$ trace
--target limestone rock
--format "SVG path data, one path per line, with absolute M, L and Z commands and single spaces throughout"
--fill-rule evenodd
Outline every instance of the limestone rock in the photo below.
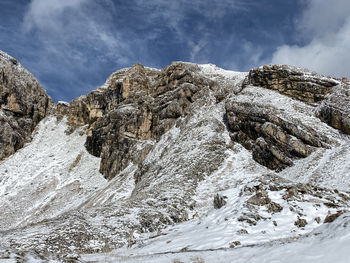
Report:
M 340 216 L 346 212 L 344 211 L 337 211 L 336 213 L 325 216 L 327 217 L 324 219 L 324 223 L 330 223 L 337 219 Z
M 247 201 L 247 203 L 259 206 L 263 206 L 269 204 L 271 201 L 269 197 L 267 192 L 263 190 L 258 190 L 254 196 L 250 197 Z
M 67 115 L 69 111 L 69 103 L 63 101 L 59 101 L 57 104 L 56 106 L 55 104 L 56 109 L 54 110 L 56 110 L 55 114 L 60 115 Z
M 324 121 L 331 126 L 342 131 L 347 134 L 350 134 L 350 85 L 345 83 L 341 83 L 343 84 L 337 86 L 333 88 L 332 92 L 321 104 L 318 109 L 317 115 L 320 119 Z
M 41 119 L 47 115 L 53 101 L 48 96 L 37 80 L 15 59 L 0 50 L 0 160 L 5 158 L 12 154 L 22 147 L 24 143 L 30 141 L 32 132 Z
M 265 65 L 265 66 L 253 69 L 250 71 L 248 76 L 244 83 L 246 85 L 260 86 L 265 88 L 275 90 L 282 94 L 295 98 L 299 100 L 312 103 L 324 100 L 326 95 L 330 93 L 332 87 L 336 86 L 339 82 L 333 79 L 324 77 L 313 72 L 303 69 L 285 65 Z
M 214 203 L 213 201 L 214 207 L 214 208 L 219 209 L 225 205 L 226 204 L 226 200 L 224 200 L 228 197 L 224 196 L 220 195 L 221 194 L 216 194 L 214 197 Z
M 175 124 L 177 119 L 189 115 L 191 105 L 196 101 L 206 102 L 205 98 L 198 94 L 217 88 L 215 82 L 199 74 L 199 67 L 193 64 L 176 62 L 160 71 L 146 68 L 139 64 L 127 69 L 116 72 L 109 77 L 104 86 L 71 102 L 69 106 L 68 118 L 69 124 L 73 126 L 89 124 L 86 148 L 92 154 L 102 158 L 100 170 L 107 178 L 112 178 L 126 167 L 131 162 L 140 164 L 150 149 L 150 144 L 146 140 L 156 141 Z M 137 145 L 143 142 L 145 146 L 140 150 Z
M 268 205 L 268 211 L 271 213 L 277 213 L 282 211 L 283 209 L 283 207 L 279 204 L 275 202 L 270 202 Z
M 302 123 L 280 117 L 280 113 L 278 109 L 274 109 L 247 102 L 230 101 L 226 103 L 226 117 L 228 126 L 232 133 L 231 138 L 235 141 L 240 143 L 246 148 L 252 151 L 254 160 L 267 167 L 274 170 L 279 171 L 293 164 L 293 159 L 306 157 L 312 152 L 314 147 L 327 147 L 329 140 L 321 135 L 311 127 L 308 127 Z
M 300 228 L 305 227 L 308 223 L 306 219 L 304 219 L 298 218 L 297 222 L 296 220 L 294 224 L 295 225 Z
M 280 93 L 307 103 L 322 103 L 318 107 L 317 116 L 331 126 L 345 133 L 350 134 L 350 90 L 348 82 L 326 77 L 307 70 L 285 65 L 265 65 L 265 66 L 253 69 L 249 73 L 244 82 L 244 86 L 250 85 L 262 87 L 274 90 Z

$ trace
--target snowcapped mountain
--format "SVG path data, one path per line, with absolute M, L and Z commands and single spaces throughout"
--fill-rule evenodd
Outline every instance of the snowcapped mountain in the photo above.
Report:
M 328 262 L 348 262 L 348 248 L 350 244 L 349 210 L 350 200 L 350 84 L 337 79 L 323 76 L 303 69 L 282 65 L 268 65 L 243 73 L 224 70 L 210 64 L 202 65 L 180 62 L 176 62 L 162 70 L 148 68 L 139 64 L 113 73 L 101 87 L 69 103 L 53 104 L 35 79 L 15 60 L 4 53 L 0 53 L 0 160 L 0 262 L 4 260 L 102 262 Z

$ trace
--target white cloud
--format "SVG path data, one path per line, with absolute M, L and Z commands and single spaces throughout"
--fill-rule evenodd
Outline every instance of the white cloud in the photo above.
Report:
M 303 46 L 295 46 L 285 45 L 278 47 L 272 58 L 272 63 L 289 64 L 308 68 L 321 73 L 340 77 L 345 76 L 350 76 L 350 10 L 350 5 L 348 0 L 337 0 L 333 1 L 323 0 L 307 0 L 307 7 L 302 16 L 296 23 L 300 36 L 308 42 Z
M 63 22 L 59 18 L 67 12 L 65 11 L 72 11 L 78 12 L 79 7 L 84 4 L 88 0 L 74 0 L 70 1 L 58 0 L 49 0 L 51 1 L 43 0 L 32 0 L 29 5 L 27 12 L 24 19 L 24 30 L 29 31 L 32 29 L 37 28 L 41 30 L 58 30 L 63 27 Z
M 201 39 L 197 42 L 193 42 L 191 39 L 188 43 L 189 48 L 190 46 L 190 61 L 193 62 L 198 61 L 199 59 L 199 63 L 205 63 L 209 62 L 202 59 L 204 58 L 199 58 L 198 55 L 201 54 L 207 45 L 208 43 L 205 39 Z
M 126 62 L 125 55 L 128 51 L 128 46 L 122 40 L 122 36 L 116 31 L 111 28 L 112 14 L 102 8 L 96 1 L 84 0 L 31 0 L 24 18 L 22 26 L 25 34 L 36 33 L 41 43 L 43 52 L 54 55 L 66 57 L 66 60 L 74 61 L 78 67 L 83 65 L 86 61 L 85 50 L 103 50 L 106 56 L 111 56 L 118 62 Z M 104 2 L 110 5 L 107 0 Z

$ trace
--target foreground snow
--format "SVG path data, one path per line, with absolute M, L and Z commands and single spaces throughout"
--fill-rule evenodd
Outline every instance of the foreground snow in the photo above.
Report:
M 334 262 L 345 263 L 349 262 L 350 232 L 349 224 L 350 220 L 350 216 L 343 216 L 337 220 L 332 224 L 326 224 L 308 235 L 293 239 L 280 240 L 259 245 L 253 246 L 207 250 L 202 250 L 187 252 L 172 251 L 157 253 L 157 250 L 121 250 L 107 254 L 83 255 L 82 260 L 91 262 L 142 262 L 146 263 L 151 262 L 163 263 L 170 262 L 203 262 L 207 263 L 250 262 L 269 263 L 274 262 L 287 263 L 298 263 L 302 262 L 309 263 L 325 263 Z M 160 242 L 158 245 L 163 246 Z M 203 244 L 206 241 L 202 240 Z

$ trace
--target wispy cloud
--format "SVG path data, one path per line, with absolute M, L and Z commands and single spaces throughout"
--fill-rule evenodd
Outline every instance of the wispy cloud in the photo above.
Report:
M 349 50 L 350 44 L 350 6 L 348 0 L 339 0 L 335 1 L 321 0 L 306 0 L 307 5 L 305 11 L 296 23 L 297 29 L 298 27 L 300 39 L 307 43 L 303 45 L 285 45 L 278 47 L 272 58 L 272 63 L 282 63 L 305 67 L 319 72 L 325 74 L 337 76 L 349 76 L 350 60 L 350 54 Z
M 25 33 L 36 35 L 43 46 L 43 50 L 58 55 L 59 52 L 82 65 L 87 62 L 84 50 L 88 49 L 97 50 L 103 50 L 106 56 L 114 59 L 119 64 L 126 64 L 134 61 L 134 52 L 135 43 L 146 45 L 146 41 L 159 40 L 165 30 L 172 32 L 174 38 L 177 42 L 182 43 L 188 48 L 189 59 L 194 60 L 198 57 L 203 57 L 202 51 L 207 52 L 204 48 L 208 42 L 208 28 L 201 26 L 189 25 L 191 16 L 200 16 L 209 23 L 221 19 L 225 14 L 245 9 L 246 4 L 240 0 L 227 0 L 209 1 L 196 0 L 190 1 L 180 0 L 176 1 L 168 0 L 130 0 L 128 4 L 106 0 L 97 1 L 81 0 L 64 1 L 60 0 L 31 0 L 24 18 L 22 27 Z M 123 20 L 127 14 L 121 12 L 129 12 L 132 17 L 147 14 L 142 21 L 135 21 L 135 24 L 125 24 Z M 117 21 L 119 16 L 121 21 Z
M 193 1 L 179 0 L 175 1 L 171 0 L 135 0 L 135 6 L 145 11 L 149 14 L 148 23 L 153 24 L 160 24 L 171 30 L 174 35 L 176 40 L 186 46 L 188 51 L 187 59 L 196 62 L 207 62 L 210 58 L 210 54 L 211 44 L 215 38 L 210 32 L 221 26 L 221 22 L 224 17 L 246 11 L 250 4 L 251 0 L 219 0 L 215 1 L 207 0 L 191 0 Z M 154 31 L 155 35 L 157 35 L 157 31 Z
M 194 0 L 190 1 L 182 0 L 131 0 L 127 1 L 117 0 L 31 0 L 26 6 L 21 28 L 22 32 L 20 47 L 25 43 L 29 43 L 22 60 L 39 79 L 55 100 L 70 99 L 86 93 L 93 88 L 103 83 L 106 77 L 115 70 L 139 62 L 152 67 L 162 67 L 168 65 L 171 61 L 180 60 L 190 61 L 198 63 L 215 63 L 221 66 L 238 70 L 244 70 L 251 66 L 256 64 L 261 57 L 262 52 L 257 43 L 246 37 L 261 34 L 259 29 L 253 27 L 259 23 L 247 16 L 254 15 L 257 6 L 266 4 L 250 0 Z
M 31 0 L 26 10 L 22 24 L 22 33 L 36 45 L 27 51 L 35 54 L 35 60 L 31 59 L 27 64 L 32 68 L 36 69 L 37 76 L 50 94 L 56 98 L 62 99 L 75 97 L 85 93 L 101 84 L 104 78 L 116 68 L 109 68 L 106 75 L 105 65 L 123 67 L 132 63 L 132 52 L 130 43 L 125 36 L 123 30 L 114 30 L 119 27 L 115 24 L 114 15 L 115 7 L 112 1 L 106 0 L 99 1 L 83 0 Z
M 125 61 L 125 57 L 126 45 L 123 45 L 122 36 L 116 31 L 112 30 L 111 25 L 113 23 L 112 14 L 107 10 L 92 1 L 86 0 L 73 0 L 69 1 L 55 0 L 31 0 L 23 21 L 23 30 L 27 33 L 32 33 L 37 35 L 39 40 L 46 51 L 68 56 L 72 59 L 78 61 L 82 66 L 86 61 L 84 51 L 88 48 L 94 50 L 104 49 L 107 55 L 113 54 L 114 58 L 121 61 Z M 114 52 L 117 50 L 121 52 Z

